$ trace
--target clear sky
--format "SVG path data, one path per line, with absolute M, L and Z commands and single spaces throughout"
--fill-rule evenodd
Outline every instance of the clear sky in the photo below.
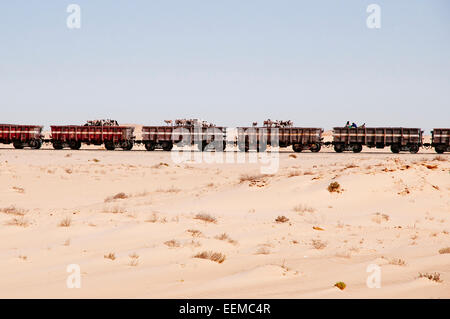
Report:
M 373 126 L 413 126 L 429 130 L 434 127 L 450 127 L 450 0 L 400 0 L 392 1 L 370 0 L 276 0 L 142 0 L 113 1 L 99 0 L 0 1 L 0 122 L 27 124 L 83 124 L 87 119 L 112 118 L 122 123 L 163 124 L 163 120 L 185 117 L 206 119 L 219 125 L 244 126 L 269 118 L 294 121 L 297 126 L 317 126 L 329 129 L 348 120 Z M 366 27 L 367 7 L 371 2 L 381 6 L 381 29 L 370 29 Z M 66 8 L 71 2 L 81 6 L 81 29 L 68 29 Z

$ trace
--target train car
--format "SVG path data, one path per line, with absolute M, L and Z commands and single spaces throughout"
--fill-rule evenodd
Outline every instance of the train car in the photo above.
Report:
M 43 137 L 42 132 L 43 126 L 31 125 L 0 124 L 0 143 L 7 144 L 13 143 L 14 148 L 18 149 L 22 149 L 25 147 L 29 147 L 33 149 L 37 149 L 41 148 L 43 141 Z
M 339 153 L 345 151 L 351 151 L 358 153 L 362 151 L 362 147 L 366 146 L 370 148 L 383 148 L 389 145 L 392 153 L 398 153 L 401 151 L 408 151 L 411 153 L 417 153 L 423 144 L 423 132 L 420 128 L 386 127 L 362 127 L 356 128 L 338 127 L 334 127 L 333 132 L 333 140 L 334 150 Z
M 74 150 L 79 150 L 82 144 L 93 145 L 104 145 L 107 150 L 113 150 L 116 148 L 121 148 L 124 150 L 131 150 L 133 147 L 135 138 L 134 133 L 134 128 L 126 126 L 111 126 L 113 125 L 103 126 L 85 125 L 83 126 L 69 125 L 67 126 L 51 126 L 51 141 L 53 148 L 59 150 L 68 147 Z
M 435 148 L 436 153 L 441 154 L 445 152 L 450 152 L 450 128 L 435 128 L 431 131 L 432 137 L 431 142 L 431 146 Z
M 171 151 L 174 145 L 183 146 L 187 145 L 191 146 L 196 145 L 201 152 L 209 149 L 219 151 L 225 150 L 226 146 L 226 129 L 227 128 L 200 124 L 174 124 L 176 125 L 156 126 L 143 126 L 142 131 L 142 142 L 148 151 L 153 151 L 157 148 L 161 148 L 165 151 Z
M 237 144 L 240 151 L 244 151 L 255 150 L 261 152 L 265 151 L 268 145 L 275 146 L 272 144 L 277 143 L 279 147 L 285 148 L 291 146 L 295 152 L 300 152 L 304 150 L 309 150 L 312 152 L 318 152 L 320 151 L 323 138 L 322 139 L 323 128 L 291 127 L 280 127 L 264 126 L 262 127 L 238 127 L 238 140 Z

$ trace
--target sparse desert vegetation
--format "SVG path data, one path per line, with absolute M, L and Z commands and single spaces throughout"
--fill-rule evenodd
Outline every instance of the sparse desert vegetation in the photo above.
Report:
M 443 248 L 439 250 L 439 254 L 450 254 L 450 247 L 445 247 L 447 248 Z
M 6 223 L 6 225 L 15 226 L 24 227 L 28 227 L 30 224 L 28 220 L 23 216 L 21 216 L 13 218 Z
M 301 204 L 299 204 L 293 208 L 293 211 L 299 213 L 313 213 L 317 210 L 316 209 L 307 205 Z
M 171 240 L 164 242 L 165 245 L 171 248 L 173 248 L 180 247 L 180 243 L 176 240 Z
M 105 260 L 106 259 L 115 260 L 116 258 L 115 253 L 110 252 L 110 253 L 104 255 Z
M 444 281 L 440 278 L 441 274 L 437 272 L 433 272 L 435 273 L 419 273 L 418 279 L 419 278 L 425 278 L 432 281 L 439 283 L 443 282 Z
M 59 227 L 70 227 L 72 223 L 72 221 L 70 217 L 64 217 L 58 224 Z
M 0 209 L 0 212 L 5 214 L 19 216 L 24 216 L 27 211 L 27 210 L 19 208 L 13 205 L 11 205 L 11 206 L 3 208 Z
M 193 256 L 195 258 L 206 259 L 219 263 L 219 264 L 224 262 L 226 258 L 227 257 L 223 254 L 218 252 L 208 251 L 204 251 L 202 252 L 197 254 Z
M 276 223 L 285 223 L 289 221 L 289 220 L 290 219 L 285 216 L 278 216 L 275 220 Z
M 336 285 L 333 285 L 341 290 L 344 290 L 346 288 L 346 284 L 343 282 L 341 281 L 334 284 Z
M 330 193 L 337 192 L 338 194 L 341 190 L 341 187 L 339 183 L 337 182 L 331 182 L 328 186 L 328 188 L 327 188 Z
M 195 215 L 194 219 L 204 221 L 206 223 L 217 223 L 217 219 L 214 217 L 208 214 L 204 213 L 200 213 Z
M 105 198 L 104 202 L 106 203 L 119 199 L 125 199 L 129 197 L 128 195 L 123 192 L 119 192 L 121 193 L 118 193 L 112 196 L 110 196 L 106 198 Z

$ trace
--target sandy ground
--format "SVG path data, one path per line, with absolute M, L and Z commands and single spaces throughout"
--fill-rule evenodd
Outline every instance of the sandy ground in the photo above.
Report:
M 387 150 L 364 150 L 359 154 L 337 154 L 327 149 L 319 153 L 280 153 L 280 169 L 272 175 L 261 175 L 258 163 L 222 164 L 173 163 L 170 153 L 159 151 L 107 152 L 91 146 L 78 151 L 16 150 L 1 145 L 0 157 L 0 297 L 79 298 L 121 297 L 132 298 L 450 298 L 450 247 L 450 218 L 450 155 L 437 156 L 431 151 L 422 151 L 418 154 L 392 154 Z M 80 265 L 81 289 L 67 289 L 67 267 L 70 263 Z M 368 265 L 379 265 L 382 288 L 368 288 Z M 208 251 L 215 252 L 218 262 L 193 256 Z M 419 273 L 440 274 L 440 282 L 419 277 Z M 339 182 L 338 192 L 330 192 L 327 187 L 333 182 Z M 342 291 L 333 285 L 343 281 L 347 287 Z

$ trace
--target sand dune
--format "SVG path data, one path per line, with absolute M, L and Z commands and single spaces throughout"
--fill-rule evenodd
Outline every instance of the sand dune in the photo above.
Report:
M 336 154 L 328 150 L 318 153 L 280 153 L 280 169 L 272 175 L 261 175 L 258 164 L 175 164 L 167 152 L 107 152 L 98 147 L 84 147 L 81 151 L 22 150 L 0 149 L 0 211 L 0 297 L 69 297 L 223 298 L 450 298 L 450 255 L 445 248 L 450 246 L 450 156 L 438 156 L 430 151 L 396 155 L 380 150 L 365 150 L 360 154 Z M 81 265 L 81 289 L 67 289 L 68 264 Z M 368 288 L 366 281 L 368 277 L 367 266 L 373 264 L 381 266 L 381 288 Z M 441 282 L 419 277 L 419 273 L 439 273 Z M 347 285 L 343 291 L 333 285 L 341 281 Z M 340 184 L 334 188 L 328 189 L 332 182 Z M 213 259 L 193 258 L 197 255 Z

